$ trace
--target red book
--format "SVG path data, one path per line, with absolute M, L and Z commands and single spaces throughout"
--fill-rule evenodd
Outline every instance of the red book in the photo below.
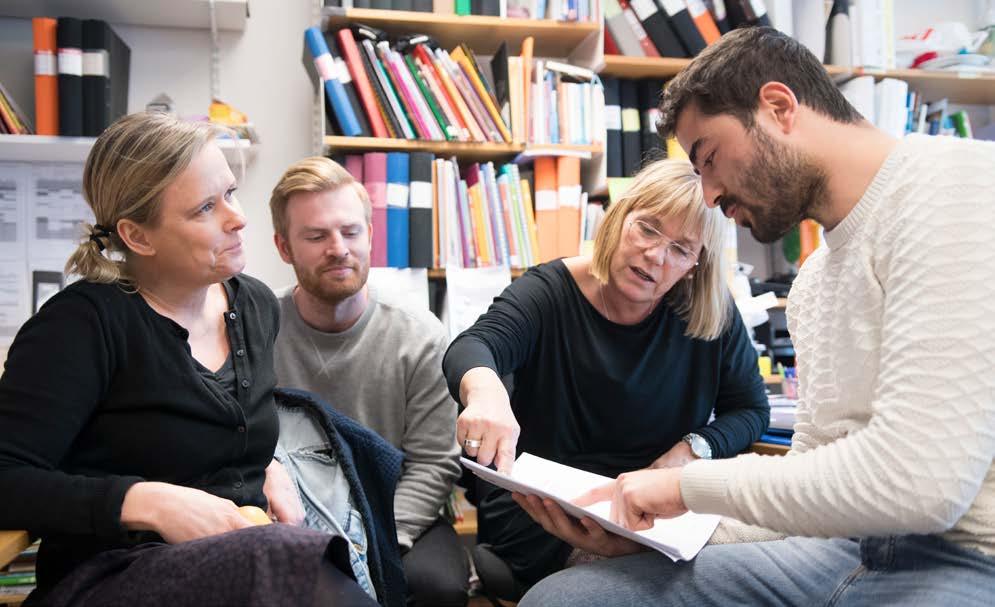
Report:
M 604 53 L 607 55 L 619 55 L 623 54 L 619 51 L 614 39 L 607 28 L 604 31 Z
M 374 136 L 380 138 L 389 138 L 389 134 L 378 107 L 371 84 L 369 80 L 352 33 L 349 28 L 342 28 L 337 33 L 341 50 L 367 117 Z

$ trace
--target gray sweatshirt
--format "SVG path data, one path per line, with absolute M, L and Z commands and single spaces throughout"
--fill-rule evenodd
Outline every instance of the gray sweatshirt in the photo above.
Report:
M 422 532 L 436 520 L 460 470 L 455 432 L 457 405 L 450 397 L 440 364 L 448 342 L 443 326 L 430 312 L 380 300 L 370 286 L 368 307 L 355 325 L 339 334 L 316 331 L 303 321 L 293 301 L 291 288 L 280 294 L 281 327 L 275 346 L 275 365 L 279 387 L 303 389 L 317 394 L 338 410 L 378 433 L 405 453 L 405 459 L 394 502 L 399 545 L 408 549 Z

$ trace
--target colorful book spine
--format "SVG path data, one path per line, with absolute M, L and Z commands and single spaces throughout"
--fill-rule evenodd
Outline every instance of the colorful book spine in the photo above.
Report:
M 35 125 L 37 134 L 55 136 L 59 135 L 58 69 L 57 64 L 56 19 L 40 17 L 32 18 L 34 62 L 35 110 Z
M 404 268 L 409 267 L 409 193 L 410 175 L 409 154 L 402 152 L 392 152 L 387 154 L 387 267 Z
M 316 27 L 310 27 L 305 32 L 305 39 L 312 56 L 316 70 L 324 85 L 325 94 L 330 103 L 342 134 L 348 136 L 360 136 L 361 130 L 357 118 L 343 86 L 337 77 L 334 62 L 320 29 Z

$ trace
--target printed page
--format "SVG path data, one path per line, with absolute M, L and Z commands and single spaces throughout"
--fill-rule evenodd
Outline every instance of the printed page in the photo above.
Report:
M 442 319 L 449 331 L 450 341 L 454 340 L 459 334 L 474 324 L 490 305 L 495 297 L 501 293 L 511 282 L 510 269 L 506 266 L 497 266 L 478 268 L 460 268 L 454 265 L 446 267 L 446 303 Z
M 691 560 L 702 548 L 714 532 L 720 519 L 719 515 L 706 515 L 689 512 L 672 519 L 657 519 L 651 529 L 634 532 L 610 521 L 610 503 L 606 501 L 584 508 L 574 505 L 571 501 L 586 491 L 611 481 L 611 479 L 550 461 L 524 452 L 516 461 L 511 476 L 501 474 L 466 458 L 461 458 L 462 463 L 480 478 L 511 491 L 553 499 L 568 513 L 577 518 L 586 516 L 595 520 L 606 530 L 641 543 L 666 555 L 673 560 Z

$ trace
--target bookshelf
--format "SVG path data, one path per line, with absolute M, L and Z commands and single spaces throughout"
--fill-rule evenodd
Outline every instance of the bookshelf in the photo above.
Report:
M 11 561 L 31 544 L 27 531 L 0 531 L 0 567 L 2 567 Z
M 0 135 L 0 161 L 27 162 L 53 162 L 84 163 L 96 138 L 29 135 Z M 244 153 L 246 162 L 251 160 L 259 146 L 251 145 L 249 141 L 218 140 L 218 144 L 230 164 L 236 166 L 240 164 L 239 149 Z
M 0 17 L 31 18 L 43 14 L 82 18 L 106 19 L 109 23 L 142 26 L 205 29 L 210 27 L 209 2 L 204 0 L 137 1 L 133 0 L 46 0 L 40 3 L 36 0 L 5 0 L 0 7 Z M 249 0 L 214 0 L 218 30 L 244 31 L 249 13 Z
M 446 277 L 446 270 L 443 268 L 429 268 L 427 271 L 427 276 L 430 281 L 444 281 Z M 512 280 L 517 279 L 525 273 L 526 269 L 520 269 L 514 268 L 510 270 Z
M 353 23 L 360 23 L 384 30 L 392 35 L 412 33 L 426 34 L 437 40 L 444 48 L 451 49 L 464 42 L 476 52 L 490 55 L 495 51 L 503 40 L 508 43 L 509 52 L 516 52 L 525 38 L 532 35 L 535 40 L 535 54 L 539 56 L 564 57 L 591 35 L 600 35 L 601 30 L 598 22 L 575 23 L 554 21 L 547 19 L 518 19 L 470 15 L 465 16 L 406 11 L 328 7 L 322 9 L 323 28 L 344 26 Z

